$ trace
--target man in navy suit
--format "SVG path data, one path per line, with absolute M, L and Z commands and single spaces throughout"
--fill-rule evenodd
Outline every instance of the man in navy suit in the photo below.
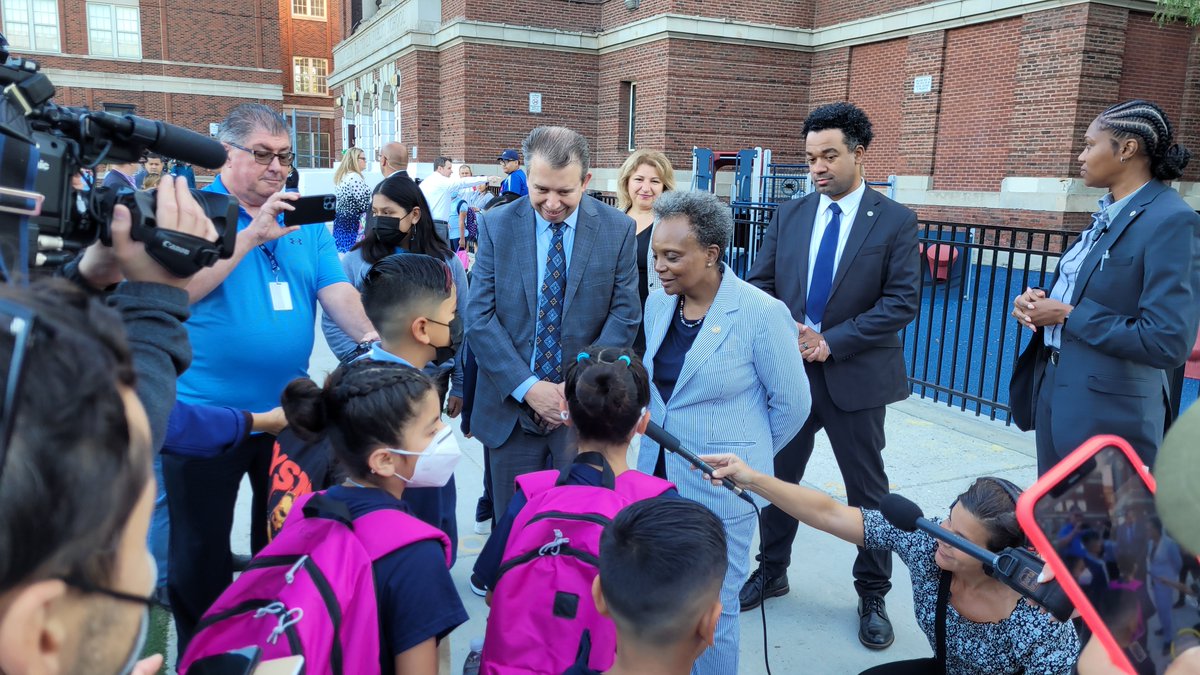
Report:
M 564 127 L 538 127 L 525 139 L 522 151 L 528 167 L 528 195 L 489 212 L 480 233 L 467 316 L 467 335 L 480 370 L 470 430 L 489 450 L 495 516 L 505 514 L 519 475 L 545 468 L 548 456 L 559 469 L 572 461 L 576 449 L 560 414 L 566 409 L 562 376 L 568 361 L 590 344 L 631 347 L 641 319 L 633 219 L 584 193 L 590 179 L 588 143 L 582 135 Z
M 865 112 L 844 102 L 819 107 L 810 113 L 803 130 L 814 193 L 781 205 L 768 229 L 747 280 L 787 304 L 799 328 L 799 340 L 812 397 L 811 415 L 799 434 L 775 456 L 775 476 L 798 483 L 812 454 L 816 432 L 825 429 L 842 474 L 849 505 L 876 508 L 889 487 L 882 456 L 886 406 L 909 396 L 899 331 L 916 316 L 920 278 L 915 213 L 869 188 L 862 177 L 863 156 L 874 134 Z M 757 607 L 762 599 L 788 593 L 787 572 L 798 521 L 772 505 L 763 510 L 765 560 L 744 585 L 740 599 L 742 611 Z M 895 639 L 883 601 L 890 586 L 891 554 L 860 549 L 853 570 L 859 599 L 860 641 L 870 649 L 884 649 Z

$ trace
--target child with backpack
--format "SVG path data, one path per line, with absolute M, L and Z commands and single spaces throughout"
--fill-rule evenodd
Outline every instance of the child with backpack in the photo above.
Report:
M 591 668 L 602 671 L 612 665 L 616 651 L 616 633 L 611 620 L 599 614 L 590 591 L 596 575 L 601 531 L 621 509 L 633 502 L 661 496 L 679 498 L 672 483 L 628 468 L 626 453 L 635 434 L 644 431 L 648 422 L 649 380 L 645 368 L 630 349 L 591 347 L 578 354 L 567 370 L 564 386 L 568 409 L 563 418 L 578 431 L 578 458 L 565 469 L 536 472 L 517 477 L 517 491 L 480 555 L 473 571 L 486 588 L 491 609 L 481 659 L 480 673 L 561 673 L 575 662 L 582 649 Z
M 253 645 L 262 649 L 263 660 L 296 654 L 304 655 L 306 673 L 436 675 L 438 667 L 437 643 L 468 618 L 449 574 L 449 542 L 444 533 L 409 514 L 401 498 L 407 487 L 437 487 L 446 483 L 461 455 L 452 431 L 441 422 L 440 402 L 432 381 L 419 371 L 398 363 L 364 360 L 340 367 L 328 377 L 323 388 L 304 378 L 291 381 L 281 399 L 291 429 L 312 439 L 327 434 L 346 480 L 337 486 L 297 498 L 281 531 L 203 616 L 178 671 L 184 675 L 198 659 Z
M 692 671 L 695 660 L 714 642 L 715 630 L 721 614 L 720 591 L 727 567 L 726 538 L 723 523 L 708 508 L 689 500 L 644 500 L 621 510 L 601 538 L 599 573 L 593 585 L 593 596 L 600 613 L 614 619 L 620 651 L 608 675 L 628 675 L 651 672 L 686 675 Z M 599 675 L 580 659 L 564 675 Z

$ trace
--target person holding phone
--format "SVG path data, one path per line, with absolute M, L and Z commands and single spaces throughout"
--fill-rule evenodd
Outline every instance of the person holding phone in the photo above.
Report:
M 1152 465 L 1168 419 L 1168 375 L 1188 358 L 1200 321 L 1200 216 L 1165 182 L 1180 178 L 1191 154 L 1174 140 L 1172 125 L 1160 106 L 1145 100 L 1131 100 L 1112 106 L 1095 118 L 1084 135 L 1080 174 L 1088 187 L 1108 189 L 1088 227 L 1062 256 L 1050 288 L 1030 288 L 1013 300 L 1012 317 L 1035 334 L 1019 359 L 1009 386 L 1013 420 L 1021 430 L 1035 430 L 1040 476 L 1087 439 L 1098 434 L 1114 434 L 1129 441 L 1145 465 Z
M 741 487 L 763 497 L 798 521 L 866 549 L 895 552 L 910 570 L 916 621 L 937 653 L 938 590 L 948 575 L 949 597 L 945 613 L 945 663 L 939 663 L 936 658 L 896 662 L 870 668 L 863 675 L 912 675 L 944 672 L 959 675 L 999 675 L 1013 673 L 1056 675 L 1069 672 L 1080 649 L 1078 637 L 1071 622 L 1059 623 L 1003 583 L 987 575 L 981 562 L 921 531 L 905 532 L 887 522 L 878 510 L 848 506 L 819 491 L 787 482 L 753 469 L 735 454 L 701 457 L 715 468 L 713 483 L 719 486 L 721 478 L 730 478 Z M 1026 538 L 1016 518 L 1016 498 L 1021 491 L 1010 482 L 994 477 L 979 477 L 953 501 L 948 519 L 932 521 L 992 552 L 1025 545 Z

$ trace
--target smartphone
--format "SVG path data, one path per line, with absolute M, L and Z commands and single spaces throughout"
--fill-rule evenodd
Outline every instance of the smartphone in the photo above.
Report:
M 253 675 L 299 675 L 303 672 L 305 662 L 304 657 L 296 655 L 262 662 L 258 666 Z
M 1178 571 L 1185 554 L 1162 528 L 1154 503 L 1155 482 L 1129 444 L 1119 437 L 1108 435 L 1090 438 L 1022 494 L 1017 504 L 1018 521 L 1080 613 L 1088 630 L 1081 630 L 1081 640 L 1100 640 L 1113 664 L 1133 675 L 1163 674 L 1170 661 L 1169 648 L 1178 630 L 1192 627 L 1194 611 L 1171 609 L 1178 595 Z M 1162 574 L 1163 568 L 1174 568 L 1175 574 Z M 1163 614 L 1155 607 L 1167 603 Z
M 302 197 L 289 203 L 294 207 L 294 211 L 284 211 L 284 224 L 288 226 L 316 223 L 323 223 L 333 221 L 336 215 L 337 197 L 332 194 Z
M 188 670 L 188 675 L 254 675 L 259 666 L 262 653 L 261 647 L 249 646 L 244 648 L 214 655 L 195 661 Z

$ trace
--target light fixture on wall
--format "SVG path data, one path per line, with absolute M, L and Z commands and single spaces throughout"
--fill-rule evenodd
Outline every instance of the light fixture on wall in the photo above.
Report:
M 334 103 L 336 107 L 343 107 L 344 102 L 344 98 L 340 96 L 339 96 L 334 99 Z
M 624 3 L 627 9 L 631 10 L 635 10 L 639 8 L 640 4 L 640 0 L 624 0 Z
M 371 89 L 372 89 L 372 94 L 376 96 L 379 94 L 380 84 L 378 81 L 373 81 Z
M 399 88 L 401 81 L 401 77 L 399 73 L 393 74 L 391 79 L 391 83 L 394 88 Z

